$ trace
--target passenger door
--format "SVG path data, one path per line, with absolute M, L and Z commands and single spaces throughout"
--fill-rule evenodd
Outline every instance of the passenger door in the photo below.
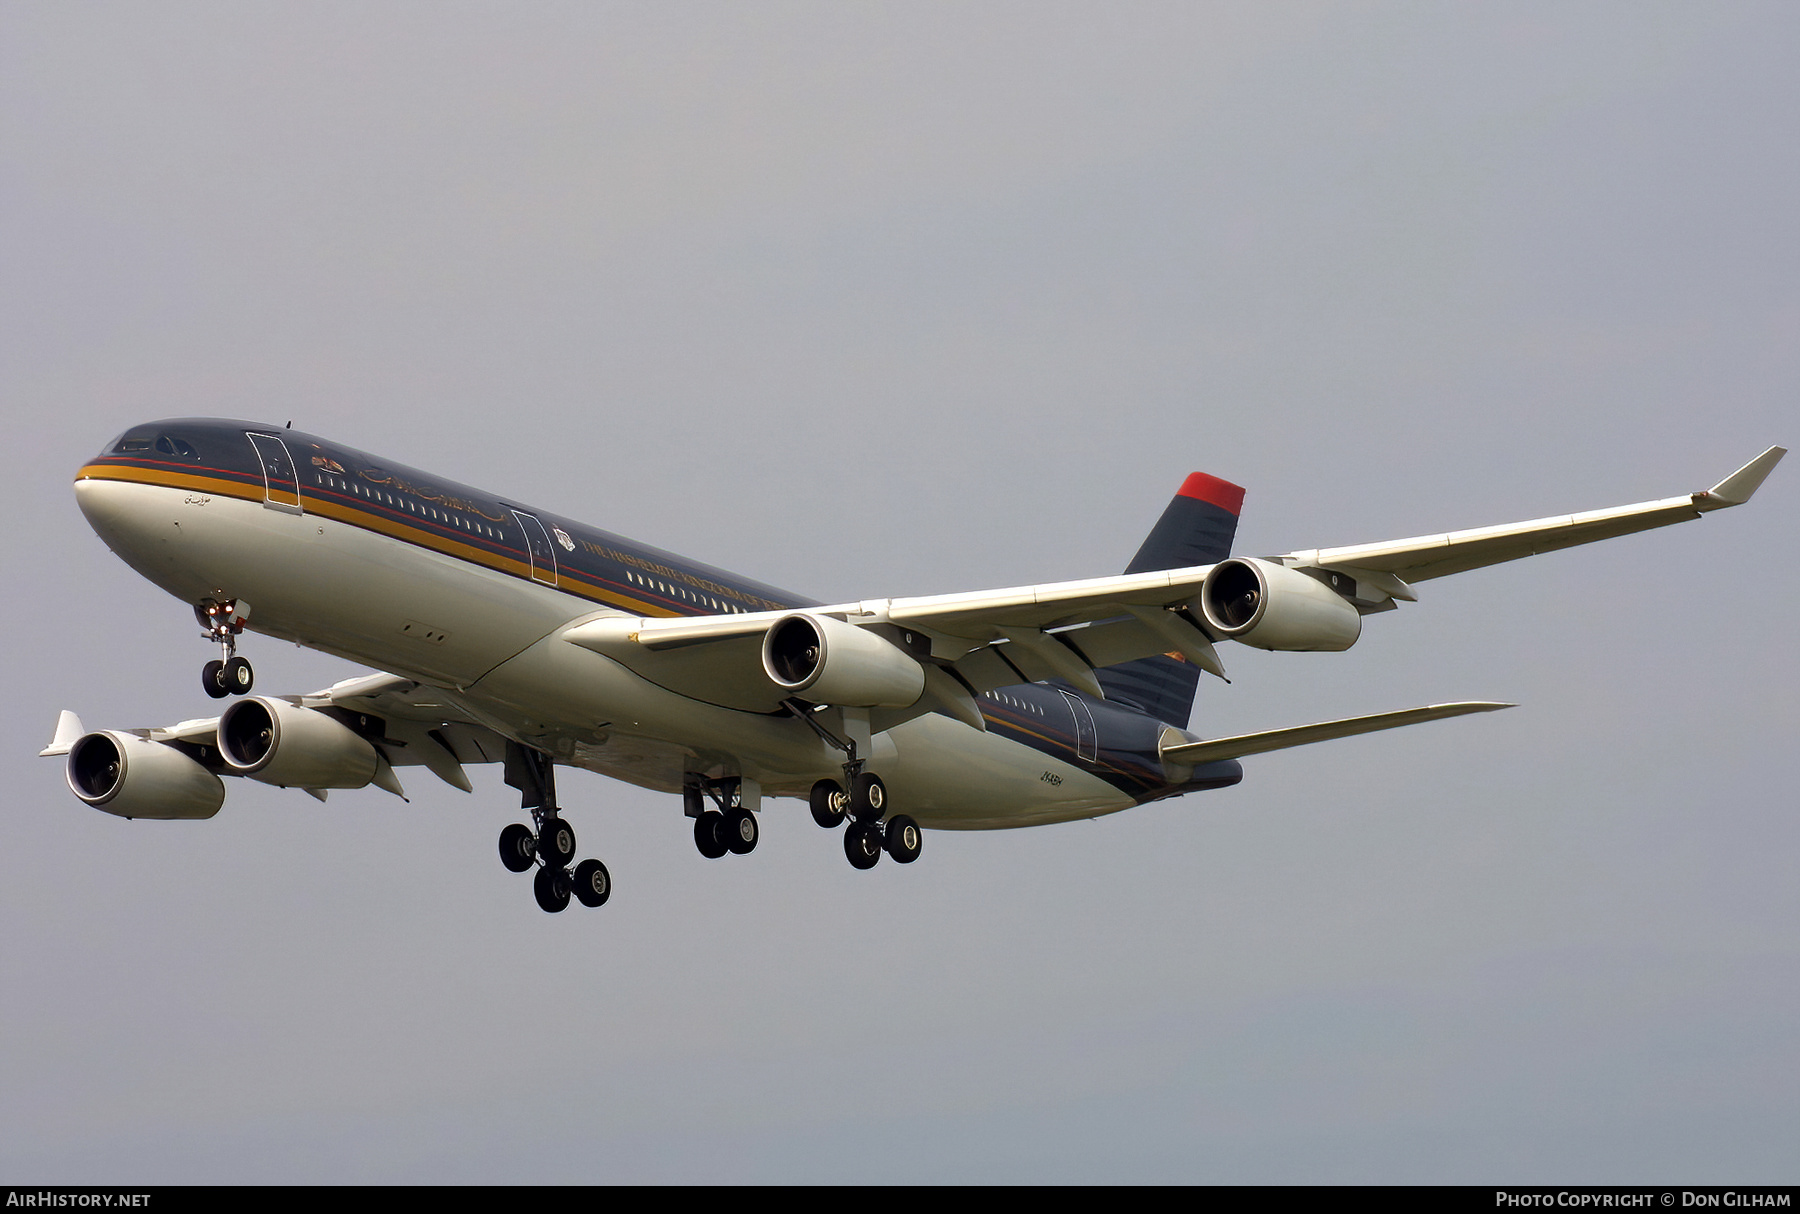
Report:
M 557 562 L 554 547 L 543 524 L 536 516 L 513 508 L 512 513 L 518 521 L 525 536 L 533 580 L 553 587 L 558 584 Z
M 1097 733 L 1095 723 L 1088 705 L 1080 696 L 1065 690 L 1058 689 L 1064 698 L 1073 718 L 1077 758 L 1083 762 L 1092 763 L 1097 762 Z
M 265 479 L 265 506 L 293 513 L 303 513 L 297 471 L 283 440 L 275 435 L 247 432 L 247 436 L 259 458 Z

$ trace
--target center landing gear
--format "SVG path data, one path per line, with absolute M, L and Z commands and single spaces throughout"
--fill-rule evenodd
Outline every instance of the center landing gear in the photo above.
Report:
M 694 838 L 697 849 L 707 859 L 717 859 L 729 854 L 743 855 L 753 851 L 760 837 L 759 824 L 755 814 L 741 802 L 741 782 L 736 779 L 711 780 L 690 776 L 691 782 L 684 789 L 684 808 L 694 819 Z M 717 808 L 707 804 L 710 799 Z
M 531 813 L 535 829 L 515 822 L 500 833 L 499 847 L 501 862 L 510 871 L 522 873 L 538 865 L 533 891 L 540 908 L 549 913 L 565 910 L 572 895 L 586 906 L 597 907 L 606 902 L 611 893 L 610 874 L 598 859 L 584 860 L 570 871 L 569 866 L 577 850 L 575 834 L 556 806 L 553 763 L 548 754 L 508 741 L 505 764 L 505 781 L 521 791 L 522 807 Z
M 253 668 L 246 659 L 236 655 L 236 638 L 241 632 L 250 612 L 250 604 L 232 600 L 222 601 L 207 599 L 194 605 L 194 612 L 207 637 L 220 645 L 220 658 L 206 663 L 203 668 L 202 685 L 207 695 L 213 698 L 222 698 L 234 694 L 242 695 L 250 691 L 254 682 Z

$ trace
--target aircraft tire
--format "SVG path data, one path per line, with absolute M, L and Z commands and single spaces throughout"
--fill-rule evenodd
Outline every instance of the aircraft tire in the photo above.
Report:
M 695 820 L 694 836 L 697 848 L 703 856 L 709 859 L 717 859 L 726 855 L 728 849 L 721 830 L 723 823 L 723 815 L 711 810 L 700 813 Z
M 850 795 L 850 814 L 859 820 L 878 821 L 884 814 L 887 806 L 885 785 L 878 775 L 864 771 L 853 778 Z
M 884 841 L 886 851 L 898 863 L 906 864 L 918 859 L 922 844 L 922 833 L 916 822 L 907 815 L 901 814 L 890 818 L 886 824 Z
M 566 821 L 559 816 L 544 821 L 542 834 L 538 842 L 538 848 L 547 866 L 563 869 L 572 861 L 577 849 L 576 835 Z
M 864 870 L 874 867 L 882 855 L 882 832 L 878 824 L 853 821 L 845 830 L 844 845 L 846 856 L 853 868 Z
M 743 855 L 753 851 L 759 839 L 759 825 L 754 814 L 748 810 L 741 807 L 729 811 L 723 815 L 723 821 L 717 828 L 719 835 L 732 854 Z
M 234 656 L 224 663 L 220 680 L 221 684 L 228 693 L 239 695 L 247 694 L 252 688 L 254 683 L 254 672 L 248 660 L 240 656 Z
M 842 824 L 846 815 L 845 810 L 847 798 L 841 786 L 834 780 L 819 780 L 811 789 L 809 800 L 812 816 L 818 826 L 827 829 L 834 829 Z
M 606 868 L 598 859 L 588 859 L 575 868 L 573 876 L 573 893 L 587 908 L 599 907 L 607 901 L 611 891 L 610 876 Z
M 540 908 L 549 913 L 560 912 L 566 908 L 570 899 L 571 881 L 567 870 L 561 868 L 541 867 L 534 881 L 534 893 Z
M 510 872 L 521 873 L 527 871 L 534 865 L 536 853 L 536 841 L 528 827 L 515 823 L 504 828 L 499 838 L 499 853 L 503 864 Z

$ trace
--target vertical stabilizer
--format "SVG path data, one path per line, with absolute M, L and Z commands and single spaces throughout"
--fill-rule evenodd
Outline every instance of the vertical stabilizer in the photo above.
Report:
M 1124 572 L 1128 574 L 1212 564 L 1229 557 L 1245 492 L 1241 486 L 1195 471 L 1184 482 Z M 1185 727 L 1189 721 L 1200 670 L 1179 655 L 1166 654 L 1101 669 L 1095 673 L 1109 700 L 1135 707 L 1167 723 Z

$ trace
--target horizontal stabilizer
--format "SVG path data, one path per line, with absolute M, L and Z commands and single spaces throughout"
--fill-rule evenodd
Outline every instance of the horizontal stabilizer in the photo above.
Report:
M 1166 761 L 1189 765 L 1196 765 L 1462 715 L 1511 708 L 1513 704 L 1494 702 L 1460 702 L 1427 706 L 1368 716 L 1337 720 L 1253 734 L 1165 746 L 1161 748 L 1161 757 Z

